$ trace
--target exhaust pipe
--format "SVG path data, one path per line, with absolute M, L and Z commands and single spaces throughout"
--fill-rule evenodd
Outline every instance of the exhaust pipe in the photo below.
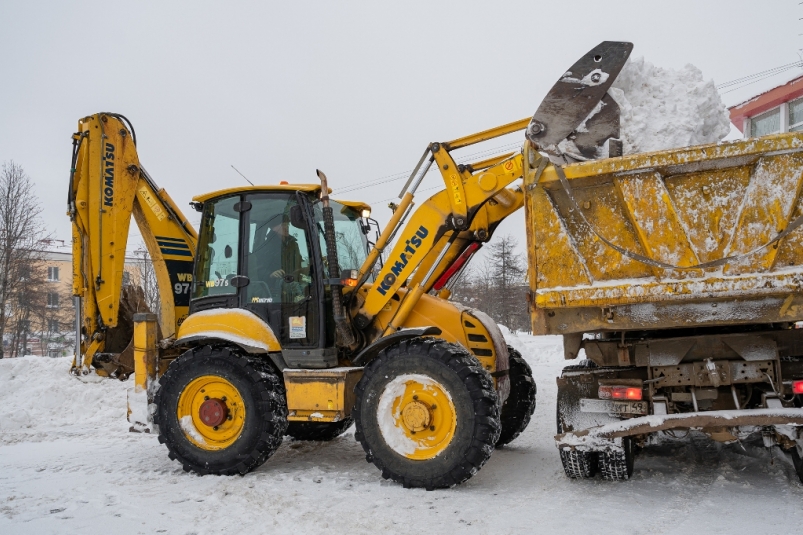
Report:
M 338 260 L 332 207 L 330 208 L 327 178 L 321 170 L 315 170 L 321 181 L 321 197 L 327 258 L 329 271 L 329 284 L 332 292 L 333 314 L 336 327 L 336 343 L 337 347 L 354 348 L 356 345 L 356 339 L 350 322 L 346 314 L 343 306 L 341 274 Z

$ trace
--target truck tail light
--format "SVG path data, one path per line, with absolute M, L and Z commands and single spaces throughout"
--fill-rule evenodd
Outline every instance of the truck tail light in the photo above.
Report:
M 803 394 L 803 380 L 796 380 L 798 381 L 793 381 L 792 386 L 792 390 L 794 394 Z
M 603 386 L 599 386 L 598 393 L 598 398 L 603 399 L 632 400 L 642 400 L 642 390 L 640 387 L 618 386 L 611 386 L 605 385 Z

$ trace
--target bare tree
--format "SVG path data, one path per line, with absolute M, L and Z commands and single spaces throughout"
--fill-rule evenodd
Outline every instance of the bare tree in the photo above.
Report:
M 143 291 L 145 303 L 150 311 L 159 316 L 161 311 L 161 302 L 157 280 L 152 260 L 144 243 L 141 243 L 133 253 L 134 259 L 134 265 L 127 270 L 129 273 L 129 283 L 140 286 Z
M 471 265 L 464 273 L 460 279 L 450 284 L 452 291 L 452 299 L 481 310 L 498 322 L 514 330 L 530 330 L 530 323 L 526 300 L 526 293 L 528 289 L 526 282 L 526 271 L 523 258 L 516 252 L 517 242 L 512 236 L 506 235 L 488 245 L 488 253 L 484 259 Z
M 23 283 L 32 277 L 36 266 L 43 258 L 42 240 L 46 237 L 44 228 L 40 218 L 41 206 L 35 194 L 33 182 L 20 166 L 10 160 L 4 163 L 0 172 L 0 309 L 3 313 L 0 323 L 0 340 L 5 340 L 6 333 L 9 329 L 9 320 L 18 316 L 10 314 L 10 306 L 16 297 L 17 305 L 25 305 L 28 301 L 19 298 L 20 292 L 31 292 L 31 284 Z M 26 337 L 30 311 L 22 311 L 25 318 L 18 321 L 14 329 Z M 4 348 L 0 344 L 0 358 L 4 357 Z

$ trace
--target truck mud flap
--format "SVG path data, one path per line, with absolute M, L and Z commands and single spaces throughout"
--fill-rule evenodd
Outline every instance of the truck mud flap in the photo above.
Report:
M 558 449 L 587 450 L 591 451 L 614 450 L 621 448 L 621 438 L 630 436 L 647 434 L 659 431 L 675 429 L 697 429 L 717 427 L 764 426 L 782 425 L 803 426 L 803 408 L 774 408 L 767 409 L 729 410 L 663 415 L 653 415 L 633 418 L 586 429 L 558 434 L 555 438 Z

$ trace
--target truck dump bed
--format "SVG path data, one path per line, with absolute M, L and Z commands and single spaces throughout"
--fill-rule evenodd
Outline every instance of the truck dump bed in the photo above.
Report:
M 713 145 L 707 145 L 572 164 L 561 167 L 567 180 L 561 182 L 558 170 L 549 165 L 539 178 L 535 173 L 525 173 L 526 216 L 533 334 L 566 334 L 582 332 L 640 330 L 761 323 L 782 323 L 803 320 L 803 230 L 793 230 L 803 222 L 801 183 L 803 176 L 803 134 L 792 133 Z

